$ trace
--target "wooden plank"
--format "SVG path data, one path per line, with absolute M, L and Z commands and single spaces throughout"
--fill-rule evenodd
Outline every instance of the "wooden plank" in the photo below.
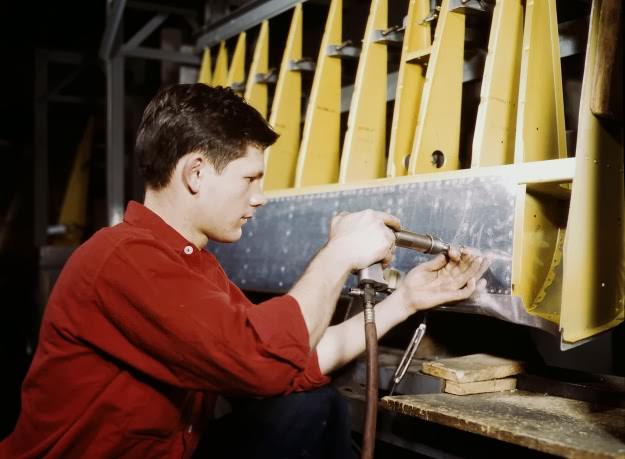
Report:
M 619 38 L 622 42 L 622 24 L 620 19 L 622 0 L 602 0 L 599 7 L 600 9 L 597 29 L 592 31 L 598 36 L 595 41 L 596 53 L 593 75 L 594 81 L 590 103 L 592 113 L 598 116 L 622 121 L 622 59 L 619 72 L 617 55 L 621 55 L 618 51 Z M 616 74 L 620 72 L 620 77 Z
M 487 393 L 500 392 L 508 390 L 512 390 L 516 388 L 516 378 L 504 378 L 502 379 L 496 379 L 484 381 L 479 381 L 464 383 L 460 383 L 453 381 L 446 380 L 445 383 L 444 392 L 456 395 L 465 395 Z
M 381 403 L 385 408 L 422 419 L 551 454 L 572 458 L 625 458 L 625 409 L 592 404 L 580 401 L 519 391 L 472 395 L 464 397 L 447 394 L 433 394 L 384 397 Z
M 447 380 L 464 383 L 504 378 L 510 376 L 523 372 L 523 363 L 518 361 L 507 359 L 486 354 L 473 354 L 465 356 L 439 360 L 424 363 L 422 370 L 424 373 L 439 377 Z

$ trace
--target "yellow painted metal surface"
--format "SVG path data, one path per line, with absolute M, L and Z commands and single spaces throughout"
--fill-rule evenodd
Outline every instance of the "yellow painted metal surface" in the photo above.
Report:
M 298 4 L 294 9 L 291 24 L 276 86 L 269 123 L 280 135 L 276 143 L 267 149 L 265 153 L 265 168 L 266 172 L 263 181 L 263 186 L 265 190 L 285 188 L 293 186 L 294 182 L 297 159 L 300 143 L 301 103 L 301 73 L 290 68 L 289 63 L 302 58 L 302 5 Z
M 412 147 L 425 76 L 426 66 L 416 60 L 412 59 L 414 53 L 424 49 L 428 49 L 431 45 L 431 32 L 429 22 L 422 22 L 429 12 L 430 0 L 411 0 L 409 6 L 397 82 L 392 125 L 390 135 L 388 161 L 386 173 L 388 177 L 401 176 L 407 174 L 407 163 Z
M 518 110 L 516 116 L 514 151 L 514 162 L 541 161 L 566 157 L 564 114 L 557 17 L 554 0 L 528 0 L 526 4 L 519 76 Z M 520 193 L 517 203 L 516 227 L 514 236 L 513 265 L 513 294 L 520 297 L 529 312 L 556 323 L 560 323 L 563 300 L 563 242 L 570 228 L 565 221 L 570 197 L 570 188 L 555 182 L 551 187 L 535 187 Z M 509 151 L 500 150 L 495 156 L 497 139 L 491 137 L 499 133 L 486 125 L 482 131 L 483 137 L 473 139 L 482 142 L 482 151 L 477 150 L 477 165 L 502 160 L 509 161 Z M 493 76 L 498 84 L 502 83 L 503 74 L 498 73 Z M 513 25 L 507 25 L 506 36 L 510 34 Z M 498 114 L 501 121 L 508 112 Z M 511 13 L 516 25 L 516 13 Z M 480 158 L 480 154 L 486 154 L 488 158 Z
M 386 131 L 387 59 L 387 45 L 374 42 L 375 30 L 387 30 L 388 0 L 372 0 L 369 16 L 362 45 L 362 49 L 358 65 L 340 164 L 339 183 L 343 183 L 381 177 L 385 175 L 386 163 L 385 149 Z
M 81 241 L 86 222 L 88 190 L 90 172 L 89 163 L 91 157 L 94 129 L 94 119 L 90 118 L 85 129 L 83 136 L 78 147 L 66 189 L 59 218 L 59 224 L 66 226 L 66 233 L 55 241 L 58 243 L 80 243 Z
M 203 83 L 207 85 L 211 85 L 212 81 L 212 73 L 211 68 L 212 68 L 210 48 L 205 48 L 202 59 L 201 66 L 199 73 L 198 80 L 199 83 Z
M 449 11 L 449 0 L 443 0 L 442 2 L 431 53 L 428 64 L 412 151 L 409 163 L 409 174 L 454 170 L 460 168 L 459 149 L 464 53 L 465 18 L 464 14 Z
M 595 57 L 599 44 L 597 38 L 601 0 L 593 0 L 590 27 L 580 105 L 576 152 L 576 171 L 573 183 L 564 253 L 563 294 L 561 324 L 563 342 L 574 343 L 613 327 L 624 321 L 625 283 L 625 212 L 623 174 L 623 125 L 604 123 L 590 112 L 590 99 L 594 77 Z
M 341 90 L 341 60 L 327 55 L 327 49 L 329 45 L 339 45 L 342 41 L 342 0 L 332 0 L 330 5 L 324 33 L 321 44 L 311 91 L 309 99 L 296 171 L 295 187 L 332 183 L 337 182 L 339 167 Z
M 560 310 L 561 292 L 553 285 L 561 260 L 561 248 L 566 226 L 566 203 L 559 198 L 542 193 L 535 193 L 524 184 L 519 186 L 518 196 L 516 201 L 515 226 L 513 241 L 512 294 L 521 298 L 527 311 L 558 324 Z
M 267 117 L 268 99 L 268 88 L 266 82 L 258 81 L 259 76 L 267 74 L 268 70 L 269 34 L 269 25 L 268 21 L 263 21 L 258 36 L 250 69 L 247 80 L 244 96 L 245 100 L 251 105 L 265 118 Z
M 228 54 L 226 46 L 224 41 L 220 42 L 220 43 L 216 61 L 215 68 L 213 75 L 212 84 L 214 86 L 227 86 L 228 74 Z
M 515 149 L 515 162 L 544 160 L 567 156 L 565 137 L 564 112 L 558 29 L 555 0 L 527 0 L 526 6 L 520 80 Z
M 515 133 L 521 50 L 523 35 L 523 9 L 521 0 L 497 0 L 493 13 L 489 37 L 488 52 L 483 75 L 479 105 L 473 141 L 471 167 L 505 164 L 511 164 L 514 160 Z
M 226 85 L 232 88 L 236 92 L 242 95 L 245 88 L 245 64 L 246 42 L 246 32 L 241 32 L 238 37 L 230 66 L 228 71 L 228 75 Z

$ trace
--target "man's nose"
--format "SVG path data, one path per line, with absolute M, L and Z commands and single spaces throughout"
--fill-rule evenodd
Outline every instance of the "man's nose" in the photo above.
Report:
M 250 201 L 250 205 L 253 207 L 258 207 L 262 206 L 266 204 L 268 200 L 266 196 L 260 191 L 258 191 L 251 196 Z

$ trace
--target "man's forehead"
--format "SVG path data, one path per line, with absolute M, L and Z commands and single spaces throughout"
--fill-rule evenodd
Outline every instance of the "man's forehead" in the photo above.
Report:
M 260 147 L 253 144 L 248 144 L 246 148 L 246 151 L 245 156 L 254 157 L 261 156 L 262 158 L 264 151 L 264 149 L 260 148 Z
M 245 169 L 247 171 L 252 173 L 252 169 L 258 173 L 262 173 L 264 170 L 264 157 L 263 150 L 257 147 L 250 146 L 246 149 L 246 153 L 242 156 L 230 162 L 226 167 L 227 168 Z

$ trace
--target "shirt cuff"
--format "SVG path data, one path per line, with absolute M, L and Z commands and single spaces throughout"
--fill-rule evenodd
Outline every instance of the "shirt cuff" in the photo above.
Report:
M 308 363 L 300 378 L 298 378 L 295 382 L 293 390 L 296 392 L 301 391 L 305 391 L 317 388 L 328 384 L 331 380 L 331 378 L 321 373 L 317 353 L 315 350 L 309 357 Z
M 248 318 L 264 346 L 266 351 L 282 359 L 290 362 L 301 370 L 308 367 L 311 360 L 308 331 L 298 303 L 291 295 L 283 295 L 255 305 L 248 310 Z M 315 357 L 317 372 L 320 374 L 317 358 Z

